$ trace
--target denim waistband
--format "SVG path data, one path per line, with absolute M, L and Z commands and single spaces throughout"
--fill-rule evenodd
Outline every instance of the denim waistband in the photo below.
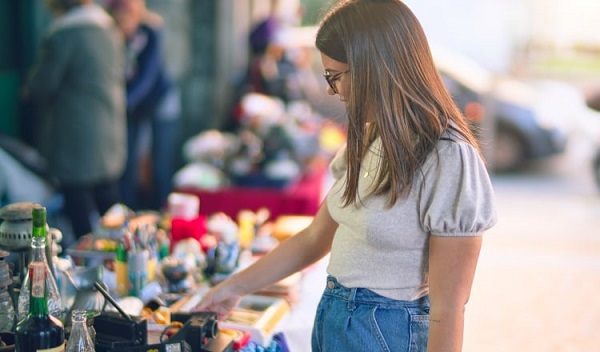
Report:
M 425 296 L 412 301 L 407 301 L 397 300 L 385 297 L 365 288 L 349 288 L 342 285 L 338 282 L 336 278 L 332 276 L 328 276 L 324 295 L 335 296 L 339 298 L 357 303 L 383 305 L 391 308 L 410 307 L 419 307 L 429 305 L 429 297 Z

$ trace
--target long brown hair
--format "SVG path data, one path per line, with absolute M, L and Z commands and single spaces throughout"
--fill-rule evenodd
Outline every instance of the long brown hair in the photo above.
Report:
M 388 206 L 393 205 L 399 197 L 404 196 L 410 191 L 414 177 L 446 129 L 453 128 L 466 141 L 479 149 L 477 140 L 472 134 L 467 123 L 446 89 L 435 66 L 425 34 L 418 20 L 407 6 L 398 0 L 346 0 L 337 2 L 321 22 L 316 39 L 316 46 L 324 54 L 336 60 L 349 65 L 350 91 L 343 93 L 347 100 L 348 126 L 347 155 L 347 182 L 343 197 L 345 206 L 356 201 L 361 162 L 371 137 L 366 128 L 368 120 L 374 122 L 374 133 L 381 139 L 383 158 L 373 194 L 379 195 L 389 193 Z

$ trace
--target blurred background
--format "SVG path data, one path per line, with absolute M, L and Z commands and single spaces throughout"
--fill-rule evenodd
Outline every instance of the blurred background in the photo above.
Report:
M 477 126 L 490 167 L 499 205 L 499 224 L 487 234 L 467 315 L 465 351 L 591 351 L 600 347 L 600 301 L 595 297 L 600 288 L 600 113 L 595 109 L 600 92 L 600 3 L 596 0 L 574 0 L 567 2 L 555 0 L 406 0 L 421 21 L 430 40 L 435 58 L 445 82 L 467 117 Z M 335 97 L 327 97 L 319 61 L 312 42 L 315 28 L 327 2 L 318 0 L 147 0 L 148 7 L 164 17 L 167 65 L 182 90 L 182 124 L 180 142 L 182 146 L 191 137 L 209 129 L 224 129 L 230 123 L 232 106 L 236 104 L 236 89 L 250 62 L 248 37 L 252 27 L 273 13 L 285 24 L 279 41 L 288 51 L 310 53 L 312 61 L 306 75 L 316 77 L 305 97 L 314 109 L 327 118 L 343 123 L 343 108 Z M 41 38 L 50 18 L 41 0 L 0 0 L 0 133 L 29 143 L 30 111 L 19 102 L 19 89 L 35 57 Z

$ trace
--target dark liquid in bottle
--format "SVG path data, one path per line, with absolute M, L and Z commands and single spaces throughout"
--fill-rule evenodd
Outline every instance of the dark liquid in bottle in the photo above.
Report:
M 52 316 L 42 317 L 30 317 L 18 324 L 16 331 L 16 350 L 20 352 L 33 352 L 39 350 L 50 350 L 57 349 L 57 351 L 64 351 L 64 329 L 62 323 Z

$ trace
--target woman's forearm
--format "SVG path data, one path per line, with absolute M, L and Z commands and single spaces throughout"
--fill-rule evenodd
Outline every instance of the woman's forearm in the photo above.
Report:
M 469 298 L 482 241 L 482 236 L 447 237 L 443 236 L 430 236 L 429 274 L 430 298 L 431 305 L 428 347 L 427 352 L 458 352 L 462 351 L 464 324 L 464 311 Z
M 437 309 L 432 306 L 430 313 L 429 340 L 428 338 L 427 352 L 461 352 L 463 343 L 464 321 L 464 306 L 453 309 Z
M 241 295 L 253 293 L 294 273 L 301 270 L 325 256 L 330 250 L 334 232 L 337 225 L 331 218 L 326 208 L 322 206 L 311 225 L 283 242 L 263 257 L 230 278 L 227 283 L 236 292 Z

